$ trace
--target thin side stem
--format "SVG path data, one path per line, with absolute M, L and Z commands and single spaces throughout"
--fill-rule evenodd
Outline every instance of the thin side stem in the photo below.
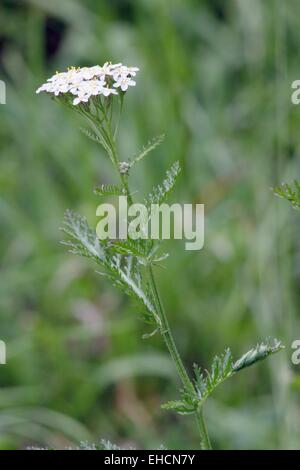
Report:
M 111 132 L 110 123 L 108 122 L 106 114 L 104 114 L 104 118 L 107 124 L 107 128 L 108 136 L 110 144 L 110 149 L 112 156 L 113 161 L 116 163 L 116 168 L 127 197 L 128 199 L 129 205 L 131 205 L 133 201 L 130 193 L 126 175 L 120 173 L 120 172 L 118 167 L 119 163 L 118 153 L 116 147 L 115 139 Z

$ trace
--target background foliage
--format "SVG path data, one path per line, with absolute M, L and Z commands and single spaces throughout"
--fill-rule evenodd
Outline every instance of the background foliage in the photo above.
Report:
M 279 337 L 287 346 L 287 351 L 236 377 L 217 390 L 206 411 L 214 448 L 299 448 L 299 367 L 291 366 L 291 342 L 299 337 L 299 215 L 283 201 L 274 197 L 269 188 L 299 176 L 299 142 L 300 109 L 290 104 L 290 84 L 299 77 L 299 1 L 248 0 L 112 0 L 108 1 L 44 0 L 2 0 L 0 7 L 0 78 L 7 83 L 7 106 L 0 106 L 0 213 L 1 229 L 0 338 L 8 343 L 8 365 L 0 367 L 0 448 L 22 448 L 30 444 L 62 448 L 86 439 L 94 441 L 105 438 L 138 448 L 156 448 L 162 443 L 169 448 L 192 448 L 198 445 L 191 418 L 180 419 L 159 408 L 161 403 L 174 398 L 172 381 L 178 380 L 159 337 L 142 341 L 145 328 L 134 305 L 93 272 L 93 264 L 65 253 L 59 229 L 66 207 L 86 215 L 93 225 L 98 199 L 91 189 L 98 184 L 115 182 L 109 163 L 96 146 L 79 132 L 80 123 L 68 112 L 45 97 L 37 97 L 34 90 L 51 74 L 70 65 L 90 65 L 110 60 L 140 66 L 137 89 L 127 95 L 127 113 L 121 127 L 120 148 L 125 158 L 132 157 L 151 136 L 167 133 L 163 144 L 133 172 L 133 185 L 146 195 L 174 160 L 179 160 L 183 168 L 173 200 L 206 204 L 206 243 L 202 252 L 187 252 L 179 241 L 168 243 L 171 256 L 166 262 L 166 269 L 157 273 L 175 337 L 191 371 L 193 361 L 205 368 L 216 353 L 221 353 L 229 344 L 236 358 L 266 336 Z

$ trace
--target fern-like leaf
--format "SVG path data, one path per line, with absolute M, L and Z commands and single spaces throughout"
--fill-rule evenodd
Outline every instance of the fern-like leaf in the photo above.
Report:
M 117 445 L 106 439 L 101 439 L 99 444 L 97 443 L 92 443 L 85 441 L 80 442 L 80 444 L 74 448 L 75 447 L 68 447 L 64 450 L 78 451 L 76 450 L 101 451 L 101 450 L 108 451 L 120 451 L 129 450 L 131 451 L 136 449 L 132 447 L 121 447 Z M 27 450 L 41 451 L 54 450 L 56 449 L 42 447 L 32 446 L 27 448 Z M 168 450 L 162 444 L 157 450 Z
M 119 186 L 115 185 L 109 185 L 103 184 L 98 186 L 94 189 L 94 193 L 99 196 L 122 196 L 126 195 L 126 193 L 124 189 Z
M 95 133 L 90 130 L 85 128 L 80 128 L 81 132 L 87 137 L 94 142 L 98 143 L 98 144 L 102 145 L 102 143 L 100 139 Z
M 160 319 L 156 313 L 148 287 L 142 282 L 141 267 L 137 260 L 132 256 L 126 256 L 113 252 L 109 244 L 97 239 L 96 232 L 89 227 L 86 219 L 70 211 L 67 211 L 62 229 L 71 239 L 61 242 L 68 246 L 72 253 L 91 258 L 105 270 L 100 274 L 110 279 L 112 283 L 120 289 L 124 293 L 132 297 L 144 306 L 146 311 L 145 317 L 157 327 L 161 327 Z
M 294 188 L 293 186 L 286 183 L 274 188 L 273 189 L 274 194 L 281 198 L 285 199 L 291 203 L 293 208 L 300 210 L 300 184 L 299 182 L 295 180 L 294 183 Z
M 165 201 L 172 191 L 175 185 L 179 174 L 181 170 L 180 166 L 177 160 L 166 173 L 166 177 L 163 181 L 162 184 L 155 187 L 152 191 L 148 196 L 145 202 L 148 207 L 152 204 L 156 204 L 160 205 Z
M 133 159 L 129 161 L 130 167 L 132 167 L 137 163 L 140 161 L 161 144 L 165 137 L 164 135 L 160 135 L 160 136 L 155 137 L 147 143 L 137 155 L 133 157 Z
M 144 240 L 132 240 L 128 238 L 124 240 L 115 240 L 111 242 L 111 246 L 113 250 L 117 253 L 124 255 L 130 256 L 134 256 L 135 257 L 142 262 L 146 257 L 147 256 L 146 247 L 147 245 L 142 241 Z
M 203 373 L 198 365 L 194 364 L 195 386 L 199 400 L 202 402 L 206 400 L 206 399 L 215 389 L 219 385 L 232 375 L 233 370 L 232 361 L 232 355 L 229 348 L 220 356 L 215 356 L 213 360 L 210 372 L 206 371 Z
M 189 401 L 180 400 L 176 400 L 174 401 L 170 401 L 162 405 L 162 409 L 174 411 L 179 414 L 182 415 L 187 415 L 195 413 L 195 412 L 197 408 L 197 402 L 194 401 L 190 403 L 190 399 Z
M 180 414 L 190 414 L 194 413 L 201 408 L 206 399 L 212 394 L 214 390 L 226 380 L 241 370 L 252 365 L 261 360 L 283 349 L 284 347 L 281 342 L 275 339 L 272 344 L 269 340 L 265 343 L 261 343 L 244 354 L 238 361 L 234 362 L 232 356 L 230 349 L 228 349 L 220 356 L 215 356 L 210 371 L 203 371 L 198 365 L 194 364 L 194 378 L 195 393 L 185 390 L 181 391 L 181 395 L 180 400 L 168 402 L 162 406 L 164 409 L 173 410 Z
M 69 252 L 94 259 L 97 262 L 105 263 L 105 254 L 104 247 L 97 238 L 96 232 L 89 228 L 86 218 L 83 217 L 68 210 L 65 213 L 65 218 L 61 230 L 69 236 L 71 240 L 60 242 L 69 247 Z
M 269 341 L 265 343 L 261 343 L 256 346 L 243 355 L 240 359 L 233 364 L 233 372 L 237 372 L 256 363 L 257 362 L 262 360 L 273 354 L 274 354 L 284 349 L 284 347 L 281 342 L 276 339 L 275 338 L 273 344 Z

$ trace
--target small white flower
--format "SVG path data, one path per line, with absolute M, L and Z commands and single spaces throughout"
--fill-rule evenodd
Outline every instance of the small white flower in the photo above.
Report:
M 86 80 L 90 80 L 96 77 L 103 77 L 104 80 L 105 78 L 105 74 L 102 67 L 98 66 L 89 67 L 85 67 L 80 69 L 78 73 L 81 79 Z
M 82 102 L 88 102 L 88 101 L 90 97 L 90 95 L 83 93 L 79 94 L 73 101 L 73 105 L 75 105 L 75 106 L 81 103 Z
M 94 71 L 91 68 L 85 67 L 81 69 L 80 70 L 78 74 L 81 80 L 89 80 L 93 79 L 95 75 Z
M 137 67 L 128 67 L 128 71 L 129 75 L 134 76 L 136 76 L 136 73 L 139 72 L 140 69 Z
M 104 64 L 103 68 L 105 68 L 105 73 L 109 75 L 113 75 L 115 71 L 121 67 L 122 67 L 122 63 L 112 64 L 107 62 L 107 63 Z
M 106 97 L 110 96 L 111 94 L 116 95 L 118 95 L 118 93 L 115 89 L 111 88 L 103 87 L 102 92 L 102 94 Z
M 113 86 L 116 88 L 122 88 L 120 89 L 124 92 L 127 91 L 128 87 L 137 85 L 136 84 L 136 82 L 129 77 L 123 76 L 121 76 L 114 84 Z
M 71 84 L 79 80 L 80 79 L 79 70 L 80 69 L 70 68 L 67 72 L 57 73 L 55 75 L 48 79 L 48 82 L 57 83 L 66 83 Z
M 44 91 L 45 92 L 50 92 L 49 87 L 50 89 L 50 85 L 48 84 L 44 84 L 36 90 L 37 95 L 38 94 Z
M 136 74 L 139 70 L 139 68 L 135 67 L 128 67 L 121 64 L 117 64 L 119 65 L 117 67 L 113 69 L 113 78 L 116 82 L 117 81 L 122 78 L 126 78 L 136 76 Z
M 68 91 L 68 87 L 64 84 L 50 82 L 41 86 L 36 92 L 38 94 L 43 91 L 54 94 L 56 96 L 57 96 L 61 93 L 64 93 Z
M 80 84 L 79 89 L 81 91 L 85 91 L 87 94 L 95 96 L 102 94 L 102 91 L 106 83 L 102 80 L 94 79 L 89 81 L 85 81 Z

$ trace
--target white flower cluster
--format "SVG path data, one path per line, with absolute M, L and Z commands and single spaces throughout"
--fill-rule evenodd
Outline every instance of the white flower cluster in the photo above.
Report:
M 71 93 L 74 97 L 73 104 L 77 105 L 82 102 L 87 103 L 92 96 L 102 95 L 106 97 L 118 94 L 117 89 L 121 89 L 125 93 L 129 87 L 137 85 L 133 78 L 139 70 L 137 67 L 128 67 L 122 64 L 112 64 L 107 62 L 102 66 L 97 65 L 92 67 L 77 68 L 73 67 L 62 73 L 57 73 L 46 81 L 35 93 L 46 92 L 56 95 Z

